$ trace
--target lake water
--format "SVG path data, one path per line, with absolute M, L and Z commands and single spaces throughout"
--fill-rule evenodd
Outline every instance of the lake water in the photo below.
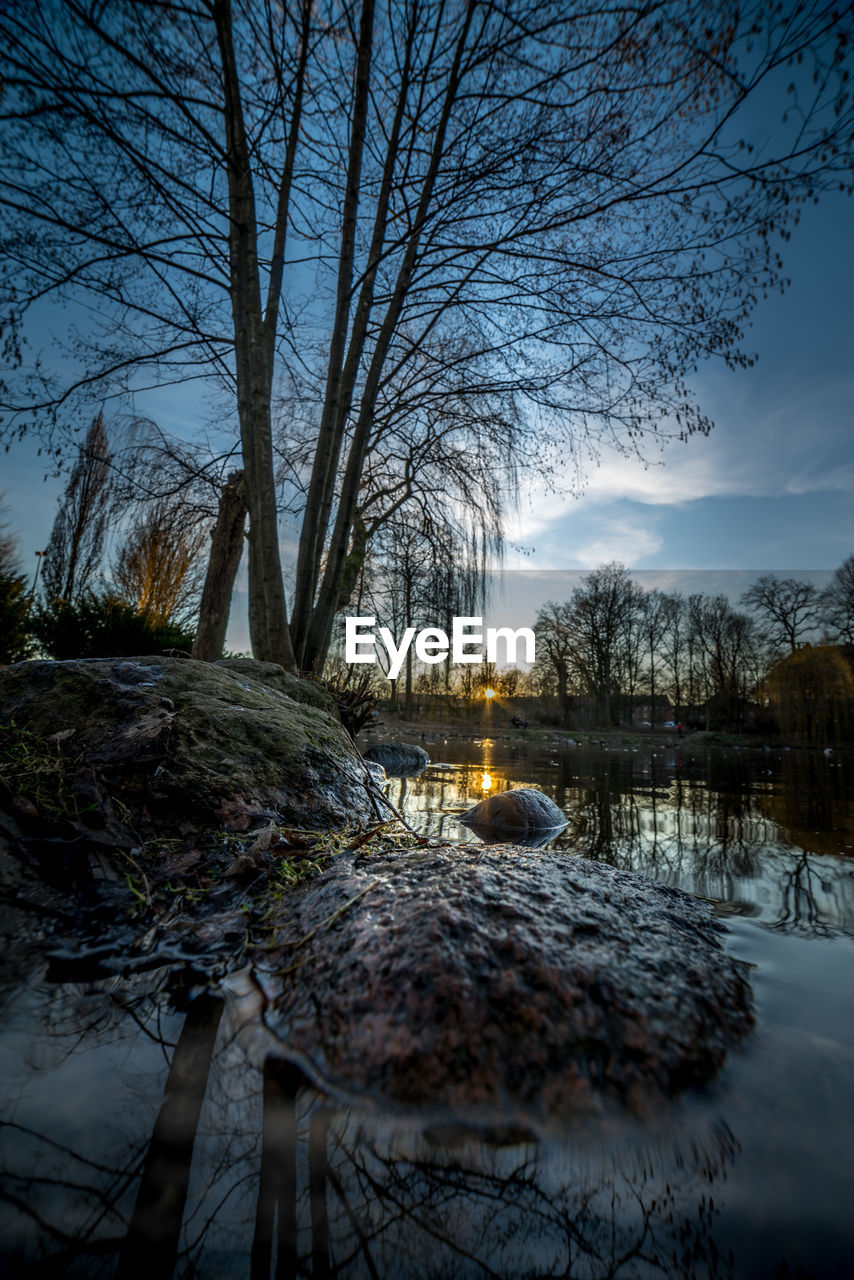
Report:
M 258 996 L 245 974 L 232 977 L 226 1000 L 186 1000 L 164 972 L 83 985 L 54 981 L 29 950 L 7 956 L 7 970 L 20 976 L 4 993 L 0 1066 L 4 1089 L 0 1243 L 10 1274 L 55 1275 L 424 1277 L 717 1277 L 819 1280 L 854 1276 L 854 772 L 850 755 L 752 750 L 688 754 L 687 744 L 574 748 L 487 737 L 478 742 L 435 737 L 424 742 L 434 763 L 416 778 L 390 780 L 389 794 L 415 828 L 450 841 L 473 839 L 456 817 L 485 795 L 513 786 L 536 785 L 555 799 L 570 821 L 554 845 L 672 884 L 708 900 L 727 925 L 726 946 L 750 964 L 758 1014 L 756 1031 L 709 1089 L 684 1099 L 653 1122 L 557 1133 L 535 1145 L 507 1135 L 480 1142 L 457 1123 L 416 1125 L 329 1103 L 293 1071 L 270 1061 L 264 1039 L 251 1032 Z

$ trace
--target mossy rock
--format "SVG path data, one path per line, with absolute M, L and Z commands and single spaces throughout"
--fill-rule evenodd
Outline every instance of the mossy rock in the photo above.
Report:
M 250 658 L 233 658 L 221 660 L 215 664 L 239 676 L 243 676 L 274 689 L 297 702 L 323 710 L 338 718 L 338 708 L 333 698 L 317 681 L 301 678 L 286 671 L 279 663 L 265 662 Z
M 365 785 L 365 767 L 346 732 L 331 712 L 324 691 L 269 664 L 239 663 L 214 664 L 159 656 L 63 662 L 37 661 L 20 663 L 0 671 L 0 723 L 25 729 L 63 755 L 71 780 L 86 778 L 88 793 L 103 797 L 105 805 L 118 802 L 142 830 L 174 834 L 197 827 L 244 830 L 266 816 L 303 827 L 328 827 L 376 815 Z M 255 678 L 255 667 L 263 667 L 264 681 Z

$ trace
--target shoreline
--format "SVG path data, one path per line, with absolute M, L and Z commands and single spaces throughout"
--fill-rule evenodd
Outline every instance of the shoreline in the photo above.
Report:
M 384 713 L 376 723 L 365 727 L 356 736 L 356 743 L 360 750 L 375 743 L 392 741 L 411 742 L 417 745 L 451 741 L 474 742 L 488 738 L 498 741 L 535 744 L 554 747 L 573 745 L 580 749 L 621 746 L 677 749 L 696 752 L 712 749 L 796 750 L 819 751 L 850 751 L 853 744 L 846 742 L 820 743 L 804 742 L 758 734 L 736 734 L 719 731 L 685 730 L 681 736 L 671 729 L 660 728 L 562 729 L 554 726 L 532 725 L 524 730 L 508 724 L 475 723 L 458 721 L 406 720 L 393 713 Z

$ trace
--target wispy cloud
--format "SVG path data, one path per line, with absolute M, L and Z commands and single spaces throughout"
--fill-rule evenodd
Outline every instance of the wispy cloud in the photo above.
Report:
M 609 506 L 627 501 L 653 508 L 678 508 L 712 498 L 785 498 L 820 493 L 854 495 L 854 465 L 850 427 L 850 405 L 854 400 L 854 377 L 842 375 L 831 378 L 809 378 L 779 389 L 779 394 L 757 413 L 754 388 L 736 378 L 723 388 L 713 382 L 707 396 L 723 400 L 717 426 L 708 437 L 691 437 L 686 442 L 668 441 L 659 449 L 653 448 L 647 460 L 606 452 L 589 468 L 581 495 L 551 491 L 541 484 L 535 485 L 520 499 L 518 521 L 510 537 L 523 544 L 536 544 L 539 549 L 568 517 L 577 525 L 584 548 L 561 561 L 575 564 L 582 553 L 602 556 L 611 549 L 628 564 L 656 551 L 662 542 L 646 523 L 638 526 L 609 522 Z

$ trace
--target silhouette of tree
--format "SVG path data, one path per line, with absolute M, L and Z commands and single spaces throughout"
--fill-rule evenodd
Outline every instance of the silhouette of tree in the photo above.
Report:
M 90 425 L 60 503 L 46 551 L 42 579 L 42 591 L 48 606 L 58 599 L 72 604 L 81 598 L 100 567 L 105 537 L 112 514 L 112 490 L 111 455 L 103 415 L 99 413 Z
M 819 596 L 813 584 L 790 578 L 781 579 L 772 574 L 760 576 L 740 597 L 740 602 L 758 616 L 760 623 L 769 643 L 776 647 L 787 647 L 793 654 L 818 622 Z
M 570 605 L 547 602 L 538 613 L 535 626 L 538 661 L 554 678 L 556 685 L 561 725 L 568 728 L 570 721 L 569 708 L 570 675 L 572 670 L 572 638 Z
M 783 279 L 773 237 L 787 234 L 801 201 L 850 178 L 851 101 L 843 79 L 852 15 L 814 0 L 797 7 L 690 2 L 592 10 L 554 0 L 449 5 L 398 0 L 390 6 L 256 5 L 245 0 L 120 0 L 98 7 L 75 0 L 23 0 L 0 11 L 4 90 L 0 198 L 4 214 L 3 323 L 11 363 L 21 363 L 31 308 L 54 298 L 88 305 L 98 320 L 76 333 L 77 378 L 39 361 L 5 380 L 2 403 L 7 434 L 36 428 L 53 440 L 72 399 L 200 378 L 217 383 L 221 427 L 240 439 L 249 515 L 250 628 L 255 655 L 309 668 L 322 665 L 337 610 L 383 389 L 420 359 L 479 370 L 474 383 L 518 396 L 534 452 L 566 463 L 603 439 L 633 450 L 670 420 L 677 435 L 710 427 L 683 382 L 709 354 L 742 364 L 741 329 L 761 293 Z M 296 368 L 307 371 L 314 386 L 314 452 L 303 506 L 291 637 L 280 567 L 271 405 Z M 793 110 L 761 146 L 746 112 L 753 101 L 777 97 L 791 75 Z M 463 332 L 467 346 L 452 356 L 447 340 Z
M 835 571 L 830 582 L 821 594 L 820 601 L 822 622 L 829 631 L 832 637 L 837 638 L 848 644 L 854 644 L 854 555 L 847 558 Z
M 19 661 L 27 657 L 30 650 L 31 642 L 28 631 L 29 602 L 26 579 L 20 570 L 17 542 L 4 522 L 0 522 L 0 664 Z M 0 510 L 2 510 L 2 495 L 0 495 Z

